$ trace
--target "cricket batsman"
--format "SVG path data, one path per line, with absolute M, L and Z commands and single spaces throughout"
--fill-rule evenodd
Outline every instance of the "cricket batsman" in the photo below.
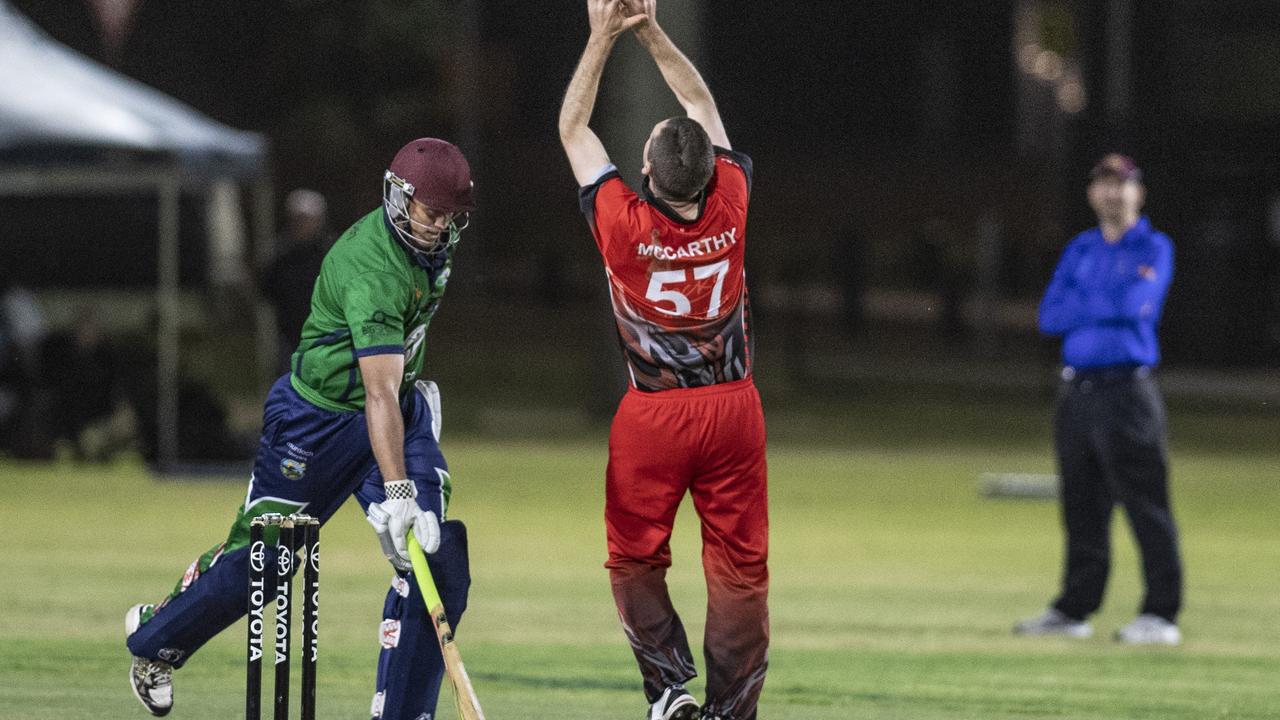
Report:
M 591 34 L 565 96 L 559 122 L 559 134 L 580 188 L 578 197 L 605 265 L 618 332 L 630 374 L 630 386 L 615 415 L 610 434 L 605 513 L 610 580 L 619 615 L 641 672 L 651 720 L 754 720 L 768 662 L 767 482 L 764 422 L 760 399 L 752 380 L 752 339 L 744 269 L 747 218 L 752 172 L 751 158 L 732 150 L 714 99 L 699 73 L 657 24 L 655 0 L 587 0 Z M 589 124 L 605 63 L 617 38 L 630 29 L 648 51 L 688 116 L 665 119 L 654 127 L 643 149 L 643 181 L 639 195 L 624 182 Z M 697 674 L 684 629 L 670 599 L 664 577 L 671 562 L 669 542 L 676 511 L 687 491 L 701 520 L 708 603 L 704 644 L 707 670 L 706 701 L 701 707 L 683 685 Z
M 311 310 L 287 373 L 274 384 L 265 403 L 262 435 L 245 497 L 225 540 L 193 562 L 171 594 L 157 604 L 135 605 L 126 615 L 127 646 L 133 657 L 130 677 L 134 693 L 152 715 L 165 716 L 173 705 L 172 671 L 182 667 L 201 646 L 247 612 L 249 521 L 260 514 L 305 512 L 325 522 L 353 495 L 364 509 L 395 572 L 384 606 L 372 718 L 408 720 L 433 717 L 444 669 L 440 648 L 411 569 L 406 537 L 410 531 L 429 554 L 430 565 L 454 628 L 465 608 L 470 583 L 465 528 L 456 519 L 445 522 L 451 490 L 450 475 L 438 444 L 441 415 L 436 385 L 421 379 L 426 333 L 450 278 L 454 251 L 473 206 L 470 166 L 457 147 L 440 139 L 421 138 L 402 147 L 383 176 L 383 205 L 356 222 L 338 239 L 325 258 L 313 292 Z M 274 548 L 274 528 L 268 528 L 267 545 Z

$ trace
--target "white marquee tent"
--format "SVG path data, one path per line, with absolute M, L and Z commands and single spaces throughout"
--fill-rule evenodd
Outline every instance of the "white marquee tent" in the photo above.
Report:
M 157 286 L 156 295 L 159 323 L 157 396 L 158 446 L 161 469 L 174 467 L 178 460 L 178 397 L 179 201 L 183 190 L 202 189 L 228 180 L 247 185 L 254 192 L 252 232 L 258 254 L 269 252 L 273 230 L 271 186 L 267 176 L 267 143 L 262 136 L 224 126 L 165 94 L 107 68 L 54 41 L 6 1 L 0 0 L 0 196 L 155 196 L 158 200 Z M 259 335 L 271 335 L 259 321 Z

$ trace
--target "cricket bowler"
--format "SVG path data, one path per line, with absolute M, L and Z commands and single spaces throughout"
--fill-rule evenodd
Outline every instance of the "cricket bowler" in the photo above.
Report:
M 620 618 L 640 669 L 651 720 L 754 720 L 768 664 L 767 558 L 768 536 L 765 428 L 760 399 L 752 379 L 752 337 L 744 267 L 747 216 L 752 176 L 751 158 L 732 149 L 714 100 L 700 74 L 657 24 L 655 1 L 587 0 L 591 35 L 565 95 L 559 123 L 560 137 L 578 183 L 580 202 L 605 265 L 617 329 L 630 374 L 630 388 L 620 403 L 610 433 L 605 512 L 610 580 Z M 646 48 L 688 116 L 662 120 L 653 129 L 643 149 L 643 181 L 639 195 L 625 183 L 589 125 L 603 69 L 618 36 L 631 29 Z M 702 707 L 683 685 L 697 674 L 684 629 L 668 595 L 665 574 L 672 561 L 669 543 L 677 508 L 688 491 L 701 522 L 708 601 L 705 636 L 706 700 Z
M 249 521 L 262 513 L 306 513 L 326 522 L 351 495 L 364 509 L 395 572 L 384 606 L 372 718 L 407 720 L 433 717 L 444 669 L 441 652 L 417 584 L 412 578 L 406 533 L 411 532 L 430 555 L 430 565 L 455 629 L 465 608 L 470 584 L 465 529 L 457 520 L 445 521 L 451 492 L 450 473 L 437 441 L 441 419 L 435 384 L 421 380 L 427 327 L 438 309 L 452 270 L 454 251 L 474 205 L 470 166 L 458 148 L 442 139 L 421 138 L 402 147 L 383 176 L 383 204 L 350 226 L 326 255 L 312 295 L 311 309 L 287 373 L 273 384 L 265 404 L 261 438 L 245 498 L 225 540 L 193 562 L 171 594 L 159 603 L 136 605 L 126 615 L 127 646 L 133 657 L 130 678 L 135 695 L 154 716 L 167 715 L 173 704 L 172 672 L 182 667 L 200 647 L 247 612 Z M 266 543 L 274 556 L 275 529 L 269 527 Z

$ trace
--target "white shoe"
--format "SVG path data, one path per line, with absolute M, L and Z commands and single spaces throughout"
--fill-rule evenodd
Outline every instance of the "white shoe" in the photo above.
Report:
M 1131 622 L 1118 630 L 1115 634 L 1115 640 L 1122 643 L 1132 645 L 1162 645 L 1175 646 L 1181 643 L 1181 633 L 1177 625 L 1159 616 L 1152 614 L 1141 614 Z
M 697 720 L 700 708 L 695 698 L 680 684 L 667 687 L 657 701 L 652 704 L 646 720 Z
M 1094 628 L 1087 622 L 1070 618 L 1055 608 L 1049 608 L 1039 615 L 1022 621 L 1014 625 L 1014 633 L 1020 635 L 1046 635 L 1061 636 L 1082 639 L 1092 637 Z
M 168 662 L 133 656 L 129 675 L 131 687 L 135 696 L 153 716 L 163 716 L 169 713 L 173 704 L 172 674 L 173 668 Z M 140 627 L 142 614 L 152 608 L 142 603 L 129 609 L 126 614 L 126 637 L 133 634 Z

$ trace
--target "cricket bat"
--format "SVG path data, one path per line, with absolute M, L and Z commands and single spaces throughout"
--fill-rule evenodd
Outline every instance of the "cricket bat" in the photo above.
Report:
M 424 552 L 411 531 L 407 538 L 410 557 L 416 579 L 436 632 L 445 663 L 446 671 L 453 688 L 461 720 L 486 720 L 453 638 L 453 632 L 447 618 Z

